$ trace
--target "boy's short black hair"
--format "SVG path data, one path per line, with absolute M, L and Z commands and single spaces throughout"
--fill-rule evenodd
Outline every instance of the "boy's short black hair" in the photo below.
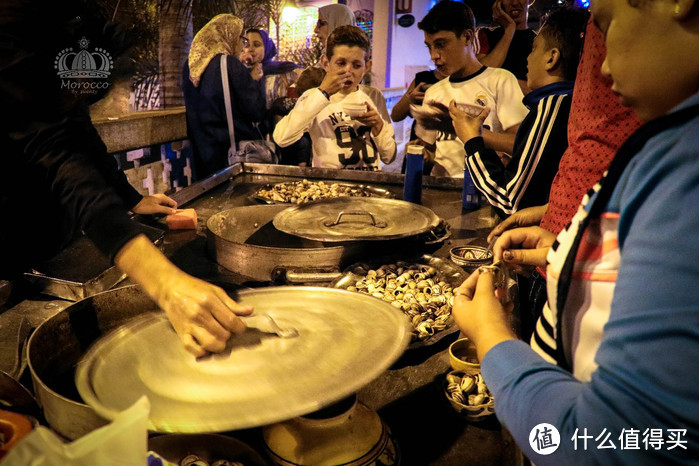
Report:
M 547 48 L 557 48 L 560 53 L 560 61 L 563 72 L 564 79 L 571 81 L 575 80 L 579 60 L 581 55 L 585 32 L 589 14 L 587 10 L 579 8 L 561 8 L 555 10 L 549 14 L 544 23 L 540 29 L 539 34 L 544 40 Z
M 468 6 L 463 3 L 451 1 L 443 1 L 436 4 L 418 24 L 419 29 L 429 34 L 434 34 L 440 31 L 453 31 L 458 38 L 467 30 L 475 31 L 475 19 L 472 11 Z
M 334 29 L 327 39 L 326 52 L 326 56 L 329 60 L 332 56 L 336 46 L 344 45 L 350 47 L 356 46 L 365 51 L 365 58 L 369 57 L 371 44 L 367 35 L 360 27 L 349 25 L 343 25 Z

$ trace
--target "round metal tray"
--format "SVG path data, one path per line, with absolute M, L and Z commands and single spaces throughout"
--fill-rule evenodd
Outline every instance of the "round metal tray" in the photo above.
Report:
M 334 198 L 317 200 L 285 209 L 274 217 L 273 224 L 279 231 L 309 239 L 325 242 L 337 242 L 367 240 L 383 240 L 403 238 L 424 233 L 436 228 L 440 221 L 437 215 L 431 210 L 423 206 L 396 199 L 364 198 Z
M 342 182 L 322 181 L 325 185 L 330 186 L 334 184 L 346 188 L 356 190 L 356 194 L 344 195 L 340 197 L 366 197 L 389 198 L 396 198 L 391 192 L 385 189 L 361 184 L 344 183 Z M 292 182 L 267 184 L 259 188 L 254 194 L 250 195 L 250 199 L 268 204 L 299 204 L 313 200 L 292 202 L 292 201 L 269 199 L 260 194 L 264 190 L 272 190 L 278 187 L 282 187 L 293 188 L 299 185 L 300 181 Z M 312 181 L 313 184 L 318 184 L 318 182 Z
M 198 360 L 186 351 L 163 313 L 137 319 L 97 341 L 82 358 L 76 372 L 76 385 L 83 399 L 101 416 L 111 419 L 142 396 L 147 395 L 151 404 L 149 427 L 151 431 L 197 433 L 235 430 L 269 424 L 309 413 L 354 393 L 388 368 L 405 350 L 410 339 L 410 325 L 406 317 L 387 303 L 355 293 L 328 288 L 300 287 L 273 287 L 243 291 L 235 297 L 240 303 L 254 305 L 256 314 L 270 315 L 282 329 L 297 329 L 298 336 L 285 338 L 249 327 L 244 333 L 230 338 L 227 351 Z
M 334 288 L 344 289 L 355 284 L 358 280 L 366 276 L 368 270 L 376 269 L 385 264 L 391 264 L 400 261 L 412 264 L 431 266 L 435 268 L 443 279 L 451 286 L 457 288 L 469 275 L 461 268 L 454 265 L 450 261 L 426 254 L 422 255 L 386 256 L 352 265 L 345 269 L 342 276 L 331 283 Z M 460 331 L 453 318 L 447 322 L 446 328 L 423 340 L 418 340 L 414 334 L 407 349 L 414 349 L 432 345 L 446 337 Z M 381 301 L 381 298 L 373 298 Z

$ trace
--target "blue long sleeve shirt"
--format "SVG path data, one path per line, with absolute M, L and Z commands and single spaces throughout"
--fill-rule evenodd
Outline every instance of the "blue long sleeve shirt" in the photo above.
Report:
M 546 361 L 522 341 L 505 341 L 493 347 L 482 360 L 483 375 L 494 396 L 497 416 L 508 428 L 526 455 L 537 465 L 588 464 L 699 464 L 699 148 L 699 116 L 683 124 L 666 130 L 650 138 L 626 168 L 605 210 L 618 219 L 618 243 L 621 258 L 609 314 L 594 359 L 596 366 L 588 381 L 580 381 L 570 373 Z M 559 447 L 549 455 L 539 455 L 530 444 L 530 436 L 543 432 L 534 428 L 541 423 L 552 424 L 560 433 Z M 699 104 L 699 95 L 693 95 L 676 109 Z

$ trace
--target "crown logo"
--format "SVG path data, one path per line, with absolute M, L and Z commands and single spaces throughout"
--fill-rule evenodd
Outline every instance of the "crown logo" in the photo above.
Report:
M 90 41 L 83 37 L 77 42 L 80 48 L 80 52 L 74 52 L 72 48 L 63 49 L 57 56 L 54 63 L 54 68 L 58 70 L 57 74 L 61 78 L 108 78 L 113 67 L 113 61 L 109 53 L 105 50 L 98 47 L 92 53 L 87 50 Z

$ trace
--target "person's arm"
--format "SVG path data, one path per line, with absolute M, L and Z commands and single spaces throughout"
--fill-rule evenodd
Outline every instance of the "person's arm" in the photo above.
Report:
M 466 166 L 476 186 L 486 197 L 489 203 L 507 213 L 512 213 L 513 209 L 508 194 L 508 184 L 510 180 L 505 166 L 496 152 L 486 147 L 482 134 L 483 130 L 483 123 L 490 113 L 490 108 L 483 108 L 478 115 L 472 117 L 458 107 L 453 100 L 449 106 L 449 111 L 457 137 L 464 142 L 464 147 L 466 154 L 465 160 Z
M 229 87 L 233 96 L 232 103 L 235 107 L 248 121 L 259 122 L 264 120 L 266 112 L 266 103 L 264 91 L 264 83 L 260 65 L 257 77 L 253 75 L 256 70 L 250 70 L 243 65 L 237 57 L 229 55 L 226 60 L 228 68 L 229 80 Z
M 393 127 L 389 122 L 384 122 L 383 128 L 379 134 L 375 136 L 372 135 L 373 139 L 375 140 L 381 161 L 385 164 L 389 164 L 395 160 L 397 149 Z
M 699 299 L 695 285 L 699 271 L 696 266 L 673 273 L 673 265 L 682 262 L 680 256 L 697 252 L 696 242 L 697 220 L 673 222 L 679 208 L 655 217 L 651 226 L 644 219 L 624 244 L 622 265 L 619 269 L 609 319 L 605 325 L 595 360 L 598 365 L 589 382 L 581 382 L 565 371 L 546 362 L 524 342 L 504 341 L 491 346 L 482 359 L 482 374 L 496 401 L 496 412 L 527 456 L 537 464 L 686 464 L 699 446 L 697 434 L 699 427 L 695 413 L 699 411 L 699 400 L 695 379 L 686 375 L 699 372 L 699 332 L 696 322 L 696 303 Z M 543 422 L 553 425 L 560 433 L 560 446 L 549 456 L 538 455 L 530 446 L 529 439 L 534 427 Z M 675 238 L 685 238 L 656 252 L 664 258 L 651 265 L 644 257 L 657 234 L 666 235 L 667 220 L 681 230 Z M 642 438 L 649 438 L 650 428 L 659 433 L 663 441 L 661 448 L 645 447 Z M 620 448 L 625 432 L 639 438 L 639 449 Z M 674 431 L 685 447 L 668 448 L 667 441 Z M 607 433 L 617 449 L 598 448 Z M 591 435 L 585 448 L 581 436 Z M 687 205 L 675 197 L 674 204 Z
M 477 57 L 481 64 L 486 66 L 499 68 L 503 65 L 513 39 L 516 28 L 516 24 L 512 18 L 502 9 L 502 0 L 497 0 L 493 5 L 492 9 L 493 15 L 493 20 L 502 27 L 503 34 L 501 38 L 493 48 L 492 43 L 488 54 L 478 54 Z
M 487 129 L 483 129 L 482 137 L 487 147 L 492 150 L 504 152 L 508 154 L 512 154 L 514 150 L 514 143 L 517 131 L 519 128 L 519 124 L 505 130 L 504 132 L 494 132 Z
M 300 139 L 307 130 L 310 125 L 319 112 L 329 104 L 329 98 L 340 90 L 345 80 L 349 78 L 348 73 L 341 71 L 331 73 L 326 73 L 321 83 L 317 88 L 309 89 L 297 100 L 296 104 L 289 114 L 282 119 L 276 126 L 273 135 L 274 141 L 281 147 L 287 147 Z
M 537 170 L 541 166 L 543 170 L 548 170 L 547 164 L 557 167 L 561 156 L 566 147 L 559 142 L 567 138 L 558 138 L 557 132 L 565 136 L 571 96 L 561 95 L 553 95 L 540 100 L 537 106 L 527 118 L 529 132 L 521 135 L 509 162 L 506 167 L 495 152 L 487 148 L 482 138 L 473 137 L 465 142 L 465 149 L 467 153 L 467 165 L 476 185 L 488 199 L 490 203 L 510 214 L 516 211 Z M 536 189 L 544 190 L 548 193 L 550 186 L 535 186 Z M 457 125 L 455 119 L 455 127 L 460 138 L 459 132 L 462 128 Z M 465 114 L 463 119 L 470 118 Z
M 98 134 L 92 125 L 86 125 L 85 130 L 86 134 L 90 134 L 95 138 L 96 144 L 104 148 L 105 155 L 101 157 L 95 157 L 96 166 L 107 180 L 108 184 L 112 187 L 122 200 L 127 209 L 137 214 L 143 215 L 164 214 L 174 214 L 178 205 L 175 201 L 164 194 L 158 194 L 146 196 L 141 195 L 129 182 L 124 172 L 118 166 L 114 158 L 110 155 L 106 154 L 106 149 Z
M 398 102 L 394 106 L 391 112 L 391 119 L 395 122 L 401 121 L 410 115 L 410 105 L 415 104 L 420 105 L 424 97 L 424 87 L 426 87 L 426 83 L 422 83 L 416 87 L 415 80 L 413 80 L 410 84 L 407 90 Z
M 696 240 L 699 222 L 695 200 L 699 194 L 696 174 L 699 167 L 689 148 L 674 159 L 663 146 L 663 157 L 635 158 L 634 175 L 623 180 L 623 192 L 614 196 L 622 204 L 617 215 L 613 212 L 603 216 L 603 221 L 619 221 L 618 239 L 621 255 L 612 296 L 597 292 L 592 298 L 612 303 L 594 358 L 597 367 L 589 381 L 581 381 L 537 355 L 526 343 L 503 338 L 488 347 L 481 359 L 482 374 L 495 399 L 497 416 L 507 427 L 524 453 L 536 464 L 686 464 L 695 461 L 699 442 L 699 395 L 695 378 L 687 375 L 699 373 L 699 328 L 696 324 L 699 290 L 696 286 L 699 264 L 686 258 L 699 255 L 699 244 Z M 560 442 L 555 452 L 547 456 L 537 454 L 530 445 L 530 437 L 539 423 L 552 424 L 560 432 Z M 496 308 L 465 308 L 466 297 L 455 300 L 455 315 L 460 325 L 469 326 L 474 313 L 501 312 Z M 639 448 L 621 448 L 624 438 L 632 442 L 637 438 Z M 651 438 L 651 431 L 661 439 L 658 448 L 647 442 Z M 605 234 L 605 257 L 614 246 Z M 475 323 L 468 332 L 477 341 L 479 331 Z M 610 440 L 617 448 L 599 448 L 600 444 L 608 446 Z M 648 250 L 654 250 L 654 260 L 648 260 Z M 672 436 L 680 441 L 670 448 Z
M 507 214 L 511 214 L 517 209 L 508 194 L 508 184 L 510 180 L 510 174 L 496 152 L 487 148 L 482 137 L 475 137 L 466 141 L 464 145 L 466 153 L 466 164 L 473 181 L 476 186 L 485 196 L 490 204 L 500 209 Z
M 144 235 L 139 235 L 128 242 L 117 252 L 114 263 L 145 291 L 167 315 L 186 350 L 198 357 L 210 352 L 219 352 L 223 350 L 231 333 L 242 333 L 247 326 L 236 316 L 251 314 L 252 307 L 239 305 L 220 288 L 186 274 L 169 261 Z
M 16 142 L 21 151 L 8 151 L 9 155 L 21 156 L 28 173 L 18 173 L 18 177 L 30 174 L 41 177 L 50 188 L 50 195 L 59 201 L 65 212 L 65 221 L 74 223 L 77 230 L 83 230 L 100 251 L 116 262 L 133 278 L 134 282 L 145 286 L 149 295 L 166 308 L 169 317 L 180 320 L 172 323 L 184 328 L 211 326 L 201 312 L 210 308 L 213 291 L 205 291 L 191 283 L 193 279 L 170 264 L 141 232 L 141 228 L 129 218 L 124 201 L 102 172 L 104 158 L 109 157 L 101 140 L 95 138 L 96 133 L 85 114 L 78 112 L 41 129 Z M 174 290 L 162 291 L 166 286 L 165 279 L 171 283 L 182 283 L 187 290 L 187 307 L 178 314 L 171 309 L 175 294 Z M 222 348 L 221 343 L 225 343 L 222 331 L 210 337 L 203 330 L 196 330 L 202 339 L 200 349 L 215 351 Z M 197 347 L 186 342 L 188 350 L 202 354 Z M 153 286 L 153 281 L 158 281 L 160 288 Z M 129 244 L 139 246 L 130 249 Z M 244 307 L 239 312 L 248 312 Z M 157 265 L 150 269 L 150 263 Z M 166 262 L 170 265 L 162 266 Z
M 297 101 L 293 109 L 276 124 L 273 133 L 273 139 L 275 143 L 281 147 L 287 147 L 296 142 L 307 132 L 309 127 L 319 112 L 329 104 L 329 99 L 316 87 L 305 92 Z

